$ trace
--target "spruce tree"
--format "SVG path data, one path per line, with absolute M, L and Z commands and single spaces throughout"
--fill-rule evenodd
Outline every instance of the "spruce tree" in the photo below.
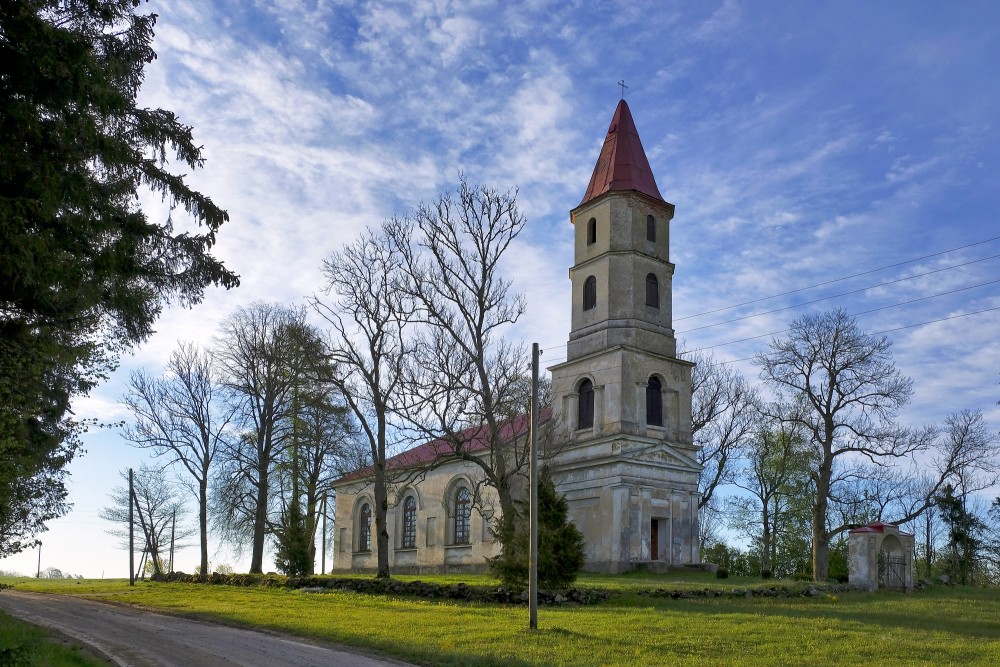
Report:
M 553 589 L 563 589 L 571 585 L 584 564 L 585 556 L 585 543 L 582 533 L 568 518 L 568 504 L 565 498 L 557 493 L 553 482 L 547 470 L 543 470 L 540 476 L 538 489 L 539 509 L 538 579 L 540 588 Z M 528 583 L 529 528 L 527 519 L 528 509 L 527 503 L 518 501 L 519 513 L 502 516 L 495 533 L 502 545 L 501 554 L 490 560 L 490 571 L 502 581 L 503 585 L 515 589 L 523 589 Z
M 70 417 L 71 399 L 84 395 L 115 368 L 120 354 L 148 338 L 163 307 L 172 301 L 186 306 L 199 302 L 207 285 L 236 286 L 239 278 L 209 253 L 219 229 L 229 216 L 208 197 L 192 189 L 172 165 L 194 170 L 203 164 L 202 150 L 194 141 L 191 130 L 169 110 L 138 107 L 137 96 L 146 65 L 157 56 L 151 47 L 156 14 L 137 14 L 138 0 L 5 0 L 0 3 L 0 558 L 28 547 L 46 521 L 67 511 L 64 469 L 79 450 L 81 425 Z M 139 205 L 139 193 L 152 191 L 186 212 L 195 224 L 174 230 L 174 219 L 150 220 Z
M 277 569 L 288 576 L 300 576 L 308 573 L 311 567 L 310 548 L 310 536 L 306 526 L 306 521 L 299 498 L 293 498 L 282 516 L 281 526 L 275 530 L 277 545 L 275 556 L 275 564 Z

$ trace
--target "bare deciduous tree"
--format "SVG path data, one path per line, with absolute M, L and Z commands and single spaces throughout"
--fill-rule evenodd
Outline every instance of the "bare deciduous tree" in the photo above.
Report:
M 761 378 L 789 402 L 803 399 L 808 409 L 791 415 L 768 415 L 777 419 L 786 419 L 804 429 L 815 451 L 812 472 L 815 495 L 812 520 L 813 554 L 813 572 L 815 580 L 826 580 L 828 573 L 830 540 L 844 528 L 830 530 L 828 513 L 836 465 L 853 456 L 864 456 L 875 463 L 904 457 L 927 446 L 926 439 L 895 424 L 898 410 L 910 400 L 912 380 L 901 375 L 892 362 L 889 340 L 884 336 L 871 335 L 859 330 L 855 320 L 839 309 L 819 315 L 806 315 L 792 322 L 787 338 L 771 340 L 768 352 L 756 355 L 755 362 L 761 369 Z
M 433 204 L 420 206 L 413 216 L 411 227 L 400 226 L 394 239 L 409 279 L 404 285 L 417 304 L 419 320 L 425 327 L 409 366 L 409 393 L 419 418 L 414 422 L 428 438 L 440 438 L 444 459 L 463 459 L 480 467 L 485 484 L 495 489 L 503 513 L 514 517 L 517 511 L 512 497 L 517 478 L 525 476 L 528 452 L 523 438 L 512 437 L 509 416 L 523 409 L 523 385 L 529 357 L 523 344 L 509 342 L 500 336 L 503 327 L 514 324 L 527 309 L 523 296 L 511 292 L 511 281 L 502 275 L 502 259 L 524 227 L 525 220 L 516 203 L 516 190 L 499 191 L 485 186 L 470 186 L 463 176 L 456 195 L 442 194 Z
M 952 487 L 954 494 L 963 499 L 975 493 L 995 486 L 1000 479 L 1000 450 L 1000 435 L 990 432 L 980 411 L 967 409 L 948 415 L 942 429 L 925 428 L 923 439 L 928 443 L 929 461 L 915 462 L 910 469 L 899 474 L 897 497 L 906 501 L 897 503 L 897 510 L 892 517 L 893 523 L 905 523 L 915 519 L 932 508 L 947 486 Z M 925 535 L 931 534 L 930 523 L 926 523 Z
M 388 221 L 379 230 L 367 230 L 362 238 L 330 256 L 322 263 L 326 281 L 325 294 L 334 296 L 331 304 L 313 296 L 309 303 L 332 327 L 332 336 L 327 349 L 328 370 L 320 379 L 330 383 L 341 393 L 369 445 L 375 502 L 377 577 L 389 577 L 387 513 L 388 501 L 386 470 L 388 435 L 395 406 L 399 406 L 404 359 L 413 352 L 404 335 L 404 330 L 412 315 L 410 300 L 400 288 L 402 257 L 394 252 L 390 239 L 398 222 Z
M 290 440 L 295 390 L 305 382 L 307 360 L 302 351 L 303 341 L 309 338 L 303 311 L 272 303 L 257 302 L 247 307 L 241 307 L 223 322 L 215 354 L 224 384 L 228 387 L 235 402 L 242 434 L 227 444 L 216 490 L 218 512 L 215 521 L 229 541 L 235 543 L 248 534 L 251 539 L 251 573 L 262 573 L 264 544 L 271 522 L 269 514 L 272 499 L 271 476 L 274 465 Z
M 730 481 L 732 476 L 731 464 L 742 446 L 753 433 L 757 416 L 757 394 L 743 376 L 735 369 L 709 355 L 695 353 L 684 357 L 696 365 L 692 373 L 692 434 L 698 449 L 697 458 L 702 467 L 699 482 L 700 495 L 699 510 L 707 506 L 711 501 L 717 487 Z
M 143 553 L 149 556 L 155 575 L 164 572 L 164 551 L 168 550 L 175 519 L 179 519 L 178 529 L 173 536 L 175 542 L 182 542 L 193 535 L 194 531 L 184 527 L 185 504 L 166 480 L 163 468 L 156 468 L 143 465 L 134 475 L 135 502 L 132 528 L 143 546 Z M 109 495 L 111 504 L 99 510 L 99 518 L 113 523 L 117 526 L 105 531 L 121 539 L 123 548 L 128 548 L 130 531 L 130 505 L 128 481 L 128 469 L 120 470 L 120 476 L 127 483 L 123 486 L 114 487 Z M 144 570 L 140 564 L 139 571 Z
M 124 430 L 125 438 L 137 446 L 152 449 L 156 455 L 166 457 L 169 464 L 180 464 L 193 483 L 192 490 L 198 501 L 200 548 L 200 572 L 208 572 L 208 485 L 213 462 L 225 439 L 235 408 L 225 400 L 210 354 L 189 343 L 180 343 L 167 364 L 166 374 L 161 378 L 155 378 L 141 371 L 132 373 L 128 394 L 122 399 L 136 421 Z

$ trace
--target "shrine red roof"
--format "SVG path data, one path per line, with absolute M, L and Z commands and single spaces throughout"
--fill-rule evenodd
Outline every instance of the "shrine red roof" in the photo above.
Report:
M 454 442 L 442 438 L 438 438 L 414 447 L 387 459 L 386 470 L 413 468 L 427 465 L 441 459 L 454 458 L 456 450 Z M 462 451 L 469 453 L 485 452 L 490 448 L 488 426 L 484 424 L 464 430 L 457 434 L 456 440 L 462 443 Z M 506 442 L 528 434 L 530 423 L 528 415 L 524 414 L 515 417 L 501 424 L 500 429 L 500 438 Z M 368 467 L 346 474 L 334 481 L 335 484 L 361 479 L 372 475 L 372 467 Z M 552 412 L 551 407 L 545 407 L 540 411 L 539 418 L 540 423 L 548 422 Z
M 898 525 L 876 521 L 867 525 L 852 529 L 848 532 L 851 534 L 858 533 L 873 533 L 884 534 L 886 527 L 896 529 L 901 535 L 905 535 L 909 534 L 898 530 Z
M 627 104 L 623 98 L 618 104 L 586 192 L 580 206 L 609 191 L 623 191 L 634 190 L 658 200 L 664 201 L 658 189 L 629 109 Z

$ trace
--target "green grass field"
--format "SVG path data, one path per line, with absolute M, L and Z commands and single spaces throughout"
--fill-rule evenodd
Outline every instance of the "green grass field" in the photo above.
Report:
M 717 580 L 704 574 L 666 575 L 584 576 L 578 586 L 614 590 L 613 598 L 597 606 L 540 608 L 538 633 L 528 632 L 526 607 L 404 599 L 336 592 L 312 594 L 280 589 L 138 582 L 131 590 L 125 581 L 4 579 L 20 589 L 80 595 L 237 625 L 259 627 L 373 650 L 416 663 L 439 665 L 863 665 L 1000 665 L 1000 590 L 940 586 L 914 593 L 847 593 L 835 596 L 776 598 L 723 598 L 680 600 L 644 597 L 637 592 L 645 588 L 745 588 L 765 584 L 760 580 Z M 491 583 L 486 577 L 423 577 L 424 581 Z M 805 583 L 765 582 L 799 587 Z
M 79 645 L 59 638 L 38 627 L 23 622 L 0 611 L 0 665 L 21 665 L 33 667 L 94 667 L 104 664 L 88 655 Z

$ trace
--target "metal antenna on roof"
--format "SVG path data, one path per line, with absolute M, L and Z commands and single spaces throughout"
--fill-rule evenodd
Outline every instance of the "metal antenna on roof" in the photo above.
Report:
M 621 95 L 621 99 L 624 99 L 625 90 L 629 87 L 625 84 L 624 80 L 619 80 L 618 85 L 622 88 Z

